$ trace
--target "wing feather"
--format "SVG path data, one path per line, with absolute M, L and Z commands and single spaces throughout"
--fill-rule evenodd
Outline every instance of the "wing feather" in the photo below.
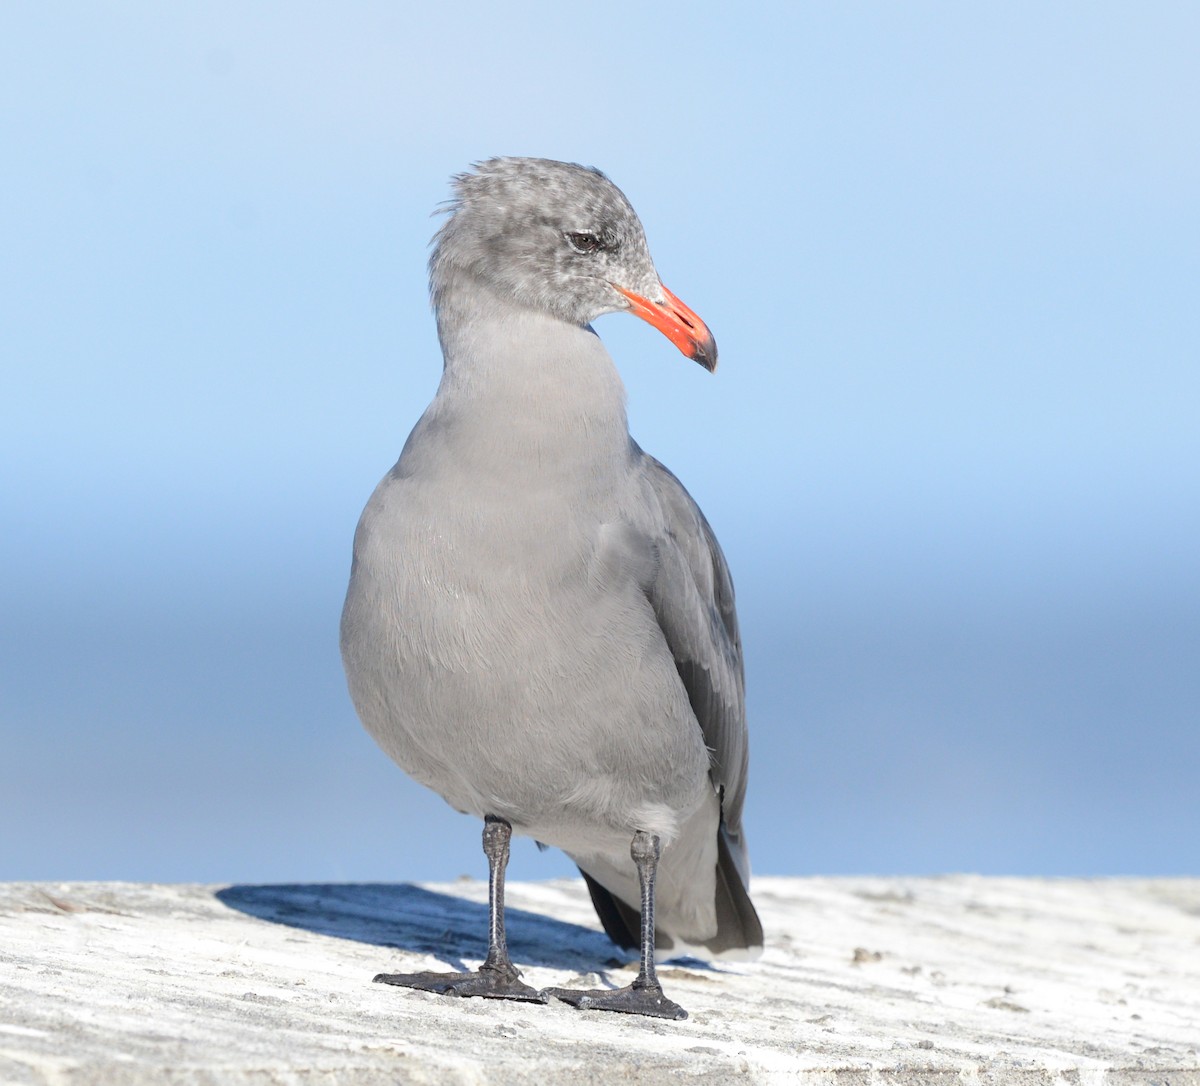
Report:
M 748 749 L 742 645 L 737 621 L 733 583 L 725 557 L 703 513 L 677 477 L 653 457 L 643 454 L 643 475 L 650 494 L 662 517 L 654 538 L 658 561 L 647 592 L 712 758 L 710 776 L 721 795 L 723 825 L 743 884 L 748 881 L 748 864 L 741 826 L 748 774 Z

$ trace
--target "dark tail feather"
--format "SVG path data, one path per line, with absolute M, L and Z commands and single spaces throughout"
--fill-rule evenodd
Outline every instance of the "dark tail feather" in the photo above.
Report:
M 614 895 L 586 872 L 580 869 L 598 916 L 606 933 L 615 944 L 625 949 L 640 949 L 640 914 Z
M 763 929 L 738 869 L 723 823 L 718 833 L 718 859 L 716 871 L 716 909 L 718 928 L 716 935 L 702 944 L 714 954 L 735 950 L 759 950 L 763 945 Z M 603 929 L 612 941 L 622 948 L 637 950 L 640 944 L 640 913 L 617 897 L 580 868 Z M 669 937 L 656 934 L 656 946 L 668 951 L 674 943 Z
M 722 821 L 718 834 L 718 852 L 716 905 L 718 928 L 716 936 L 704 945 L 715 954 L 733 950 L 761 950 L 764 940 L 763 929 L 735 859 L 725 825 Z

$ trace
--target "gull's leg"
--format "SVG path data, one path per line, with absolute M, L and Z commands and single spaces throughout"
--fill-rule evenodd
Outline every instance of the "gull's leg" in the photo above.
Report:
M 474 996 L 545 1003 L 548 998 L 519 980 L 520 974 L 511 961 L 507 950 L 504 914 L 504 878 L 509 855 L 511 824 L 504 819 L 490 815 L 484 820 L 483 847 L 489 863 L 489 946 L 487 958 L 477 971 L 464 973 L 454 972 L 442 973 L 429 971 L 410 974 L 378 974 L 373 979 L 378 982 L 454 996 Z
M 687 1012 L 677 1004 L 666 998 L 656 975 L 654 955 L 654 910 L 655 876 L 661 849 L 659 838 L 639 830 L 632 839 L 631 854 L 638 871 L 641 891 L 640 937 L 641 947 L 641 961 L 638 975 L 629 986 L 613 990 L 604 989 L 582 990 L 550 988 L 545 993 L 581 1009 L 593 1009 L 681 1020 L 687 1018 Z

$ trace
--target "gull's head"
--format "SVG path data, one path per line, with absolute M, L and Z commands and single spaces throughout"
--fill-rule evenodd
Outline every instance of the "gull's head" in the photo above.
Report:
M 466 278 L 469 285 L 517 305 L 545 311 L 565 321 L 585 325 L 604 313 L 629 310 L 663 332 L 683 353 L 712 371 L 717 361 L 716 343 L 703 321 L 663 285 L 655 269 L 640 221 L 623 193 L 598 170 L 553 160 L 505 157 L 488 160 L 454 179 L 454 197 L 446 208 L 450 216 L 435 238 L 430 264 L 431 286 L 435 306 L 448 283 Z

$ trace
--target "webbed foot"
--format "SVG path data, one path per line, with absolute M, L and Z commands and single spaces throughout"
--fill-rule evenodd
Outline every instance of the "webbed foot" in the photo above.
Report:
M 543 994 L 563 1001 L 580 1009 L 607 1011 L 663 1018 L 679 1021 L 687 1018 L 687 1013 L 683 1008 L 666 997 L 659 985 L 639 985 L 635 982 L 622 988 L 582 990 L 553 988 L 544 989 Z
M 373 978 L 375 982 L 411 988 L 445 995 L 514 1000 L 541 1003 L 549 1002 L 547 996 L 519 980 L 520 975 L 515 968 L 510 971 L 483 968 L 473 972 L 450 972 L 444 973 L 429 971 L 414 973 L 378 974 Z

